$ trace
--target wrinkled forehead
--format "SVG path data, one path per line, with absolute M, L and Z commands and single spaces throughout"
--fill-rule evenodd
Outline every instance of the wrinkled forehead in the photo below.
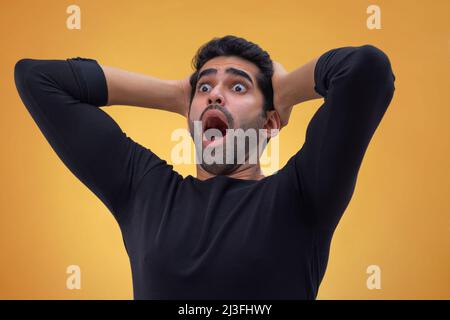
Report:
M 217 69 L 218 74 L 224 73 L 226 69 L 231 67 L 242 70 L 248 73 L 252 77 L 255 82 L 256 76 L 259 72 L 259 68 L 253 63 L 247 60 L 234 56 L 219 56 L 221 57 L 216 57 L 207 61 L 202 67 L 199 71 L 199 73 L 204 70 L 212 68 Z

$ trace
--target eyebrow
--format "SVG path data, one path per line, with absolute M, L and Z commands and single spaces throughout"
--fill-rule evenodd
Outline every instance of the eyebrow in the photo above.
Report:
M 225 69 L 225 73 L 231 74 L 242 77 L 248 80 L 252 85 L 254 84 L 250 76 L 245 72 L 239 69 L 237 69 L 232 67 Z M 212 68 L 208 68 L 200 72 L 198 77 L 197 80 L 198 81 L 199 81 L 201 77 L 210 75 L 211 74 L 217 74 L 217 69 Z

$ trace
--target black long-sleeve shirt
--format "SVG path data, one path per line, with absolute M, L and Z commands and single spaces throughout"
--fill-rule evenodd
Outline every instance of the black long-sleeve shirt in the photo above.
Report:
M 315 68 L 315 90 L 325 99 L 308 126 L 304 145 L 278 172 L 261 180 L 241 180 L 220 175 L 203 181 L 189 175 L 184 178 L 162 159 L 126 135 L 112 118 L 99 107 L 107 105 L 108 95 L 105 75 L 96 60 L 80 57 L 64 60 L 44 60 L 22 59 L 15 65 L 15 81 L 20 97 L 44 136 L 64 163 L 109 209 L 119 224 L 131 265 L 135 299 L 315 299 L 326 268 L 332 235 L 353 194 L 359 168 L 367 147 L 393 96 L 395 79 L 388 57 L 373 45 L 332 49 L 320 56 Z

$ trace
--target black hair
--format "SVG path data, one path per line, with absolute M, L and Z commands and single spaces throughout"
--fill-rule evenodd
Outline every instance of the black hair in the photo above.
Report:
M 269 54 L 256 44 L 249 41 L 243 38 L 229 35 L 219 38 L 214 38 L 200 47 L 197 52 L 192 61 L 192 66 L 195 71 L 190 77 L 189 81 L 191 86 L 190 106 L 195 94 L 199 71 L 208 60 L 220 56 L 237 56 L 253 63 L 258 67 L 260 71 L 256 76 L 257 84 L 264 96 L 263 111 L 262 113 L 264 117 L 267 111 L 273 110 L 273 89 L 272 85 L 273 67 L 272 61 Z

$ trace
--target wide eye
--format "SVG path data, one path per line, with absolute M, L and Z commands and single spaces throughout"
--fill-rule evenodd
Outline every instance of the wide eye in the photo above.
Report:
M 233 88 L 233 90 L 234 88 L 236 92 L 246 92 L 246 90 L 247 90 L 245 86 L 240 83 L 238 83 L 234 85 Z
M 198 86 L 200 87 L 198 87 L 200 92 L 206 92 L 208 91 L 208 87 L 212 87 L 210 85 L 206 83 L 203 83 Z

